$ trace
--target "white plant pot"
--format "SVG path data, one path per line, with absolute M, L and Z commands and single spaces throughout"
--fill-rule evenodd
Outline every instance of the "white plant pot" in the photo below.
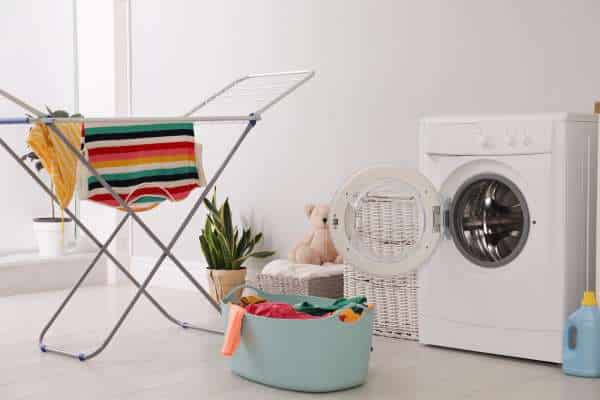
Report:
M 46 218 L 35 218 L 33 221 L 33 227 L 38 246 L 40 256 L 47 257 L 56 257 L 64 254 L 68 238 L 67 232 L 69 232 L 71 221 L 71 219 L 65 218 L 64 221 L 60 218 L 55 218 L 50 217 Z

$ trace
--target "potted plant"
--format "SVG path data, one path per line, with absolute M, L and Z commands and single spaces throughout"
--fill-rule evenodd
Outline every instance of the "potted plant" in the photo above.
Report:
M 263 233 L 254 234 L 251 228 L 240 229 L 233 226 L 230 206 L 228 198 L 221 206 L 217 204 L 215 189 L 211 200 L 205 199 L 204 203 L 209 212 L 203 229 L 199 238 L 202 251 L 208 265 L 207 273 L 210 293 L 215 301 L 220 302 L 234 287 L 245 283 L 246 269 L 243 265 L 246 260 L 252 257 L 257 258 L 266 258 L 274 255 L 275 251 L 253 251 L 262 239 Z
M 38 246 L 39 254 L 45 257 L 56 257 L 64 254 L 65 246 L 64 233 L 72 221 L 70 218 L 57 217 L 56 212 L 56 205 L 51 197 L 50 202 L 51 216 L 33 218 L 33 229 Z M 31 151 L 21 157 L 21 159 L 32 163 L 36 171 L 40 174 L 44 171 L 44 167 L 41 161 L 35 152 Z M 52 111 L 47 108 L 49 117 L 68 118 L 70 116 L 68 112 L 62 110 Z M 81 117 L 81 114 L 75 114 L 70 117 Z M 54 193 L 54 187 L 50 181 L 51 189 Z

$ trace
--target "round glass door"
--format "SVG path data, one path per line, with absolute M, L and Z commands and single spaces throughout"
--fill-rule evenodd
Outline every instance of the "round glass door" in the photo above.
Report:
M 414 270 L 422 265 L 435 249 L 441 237 L 441 200 L 438 192 L 428 179 L 414 170 L 383 166 L 365 169 L 353 175 L 337 192 L 331 204 L 330 222 L 330 230 L 333 243 L 346 264 L 373 275 L 388 276 L 403 274 Z
M 425 226 L 425 214 L 420 194 L 417 189 L 401 180 L 387 179 L 366 187 L 363 191 L 348 194 L 348 206 L 345 213 L 347 238 L 353 249 L 374 261 L 380 263 L 398 263 L 414 253 L 422 238 Z
M 530 218 L 526 200 L 516 185 L 506 178 L 498 175 L 487 174 L 473 177 L 462 185 L 457 191 L 453 202 L 450 208 L 450 227 L 452 236 L 458 250 L 469 260 L 479 266 L 490 268 L 497 268 L 507 264 L 520 254 L 527 240 L 530 226 Z

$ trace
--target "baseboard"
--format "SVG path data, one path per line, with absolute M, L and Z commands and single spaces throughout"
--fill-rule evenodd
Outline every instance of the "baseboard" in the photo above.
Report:
M 45 258 L 33 253 L 9 256 L 0 258 L 0 296 L 5 296 L 46 291 L 59 290 L 71 288 L 75 284 L 94 257 L 96 253 L 75 253 L 53 258 Z M 84 282 L 82 286 L 105 285 L 107 281 L 106 261 L 103 257 L 98 261 L 98 265 L 92 270 Z

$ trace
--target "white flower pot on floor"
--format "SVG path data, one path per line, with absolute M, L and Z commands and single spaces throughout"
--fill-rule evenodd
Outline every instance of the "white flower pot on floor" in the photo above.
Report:
M 65 218 L 64 220 L 60 218 L 47 217 L 45 218 L 35 218 L 33 221 L 33 227 L 38 246 L 40 256 L 47 257 L 56 257 L 64 254 L 68 239 L 68 235 L 71 225 L 71 219 Z

